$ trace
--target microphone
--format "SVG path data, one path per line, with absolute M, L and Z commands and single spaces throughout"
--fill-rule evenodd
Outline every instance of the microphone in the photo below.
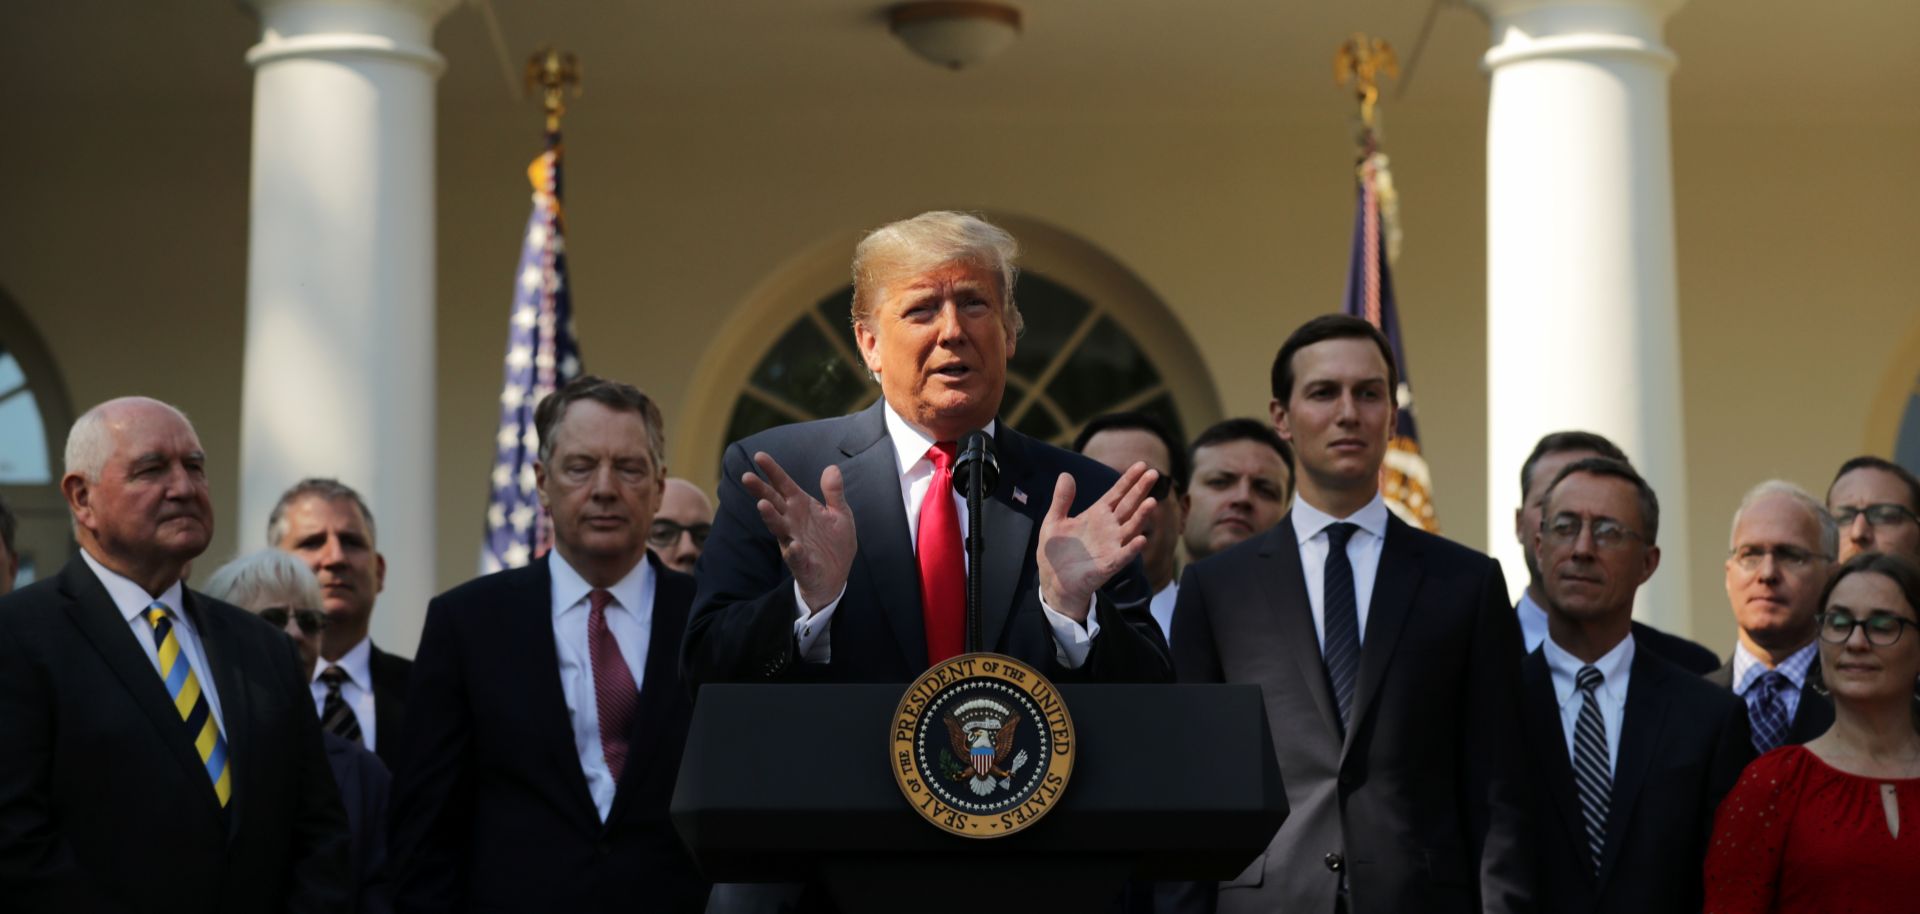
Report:
M 976 430 L 962 437 L 959 452 L 951 473 L 955 489 L 965 497 L 968 508 L 968 530 L 966 540 L 967 568 L 966 602 L 966 649 L 969 654 L 982 650 L 980 626 L 980 591 L 984 551 L 981 516 L 984 497 L 997 486 L 999 471 L 993 439 L 983 431 Z

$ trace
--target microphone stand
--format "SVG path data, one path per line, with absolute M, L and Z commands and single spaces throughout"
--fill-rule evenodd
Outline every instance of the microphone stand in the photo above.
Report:
M 982 650 L 980 595 L 984 550 L 981 519 L 984 497 L 997 483 L 998 469 L 994 446 L 990 437 L 980 430 L 964 436 L 960 454 L 956 462 L 954 484 L 961 487 L 968 506 L 968 529 L 965 544 L 968 565 L 966 591 L 966 652 L 971 653 Z

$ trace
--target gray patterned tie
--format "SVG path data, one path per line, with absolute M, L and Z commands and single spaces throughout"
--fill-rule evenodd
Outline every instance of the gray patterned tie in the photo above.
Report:
M 1323 586 L 1324 643 L 1323 658 L 1334 694 L 1343 732 L 1349 724 L 1361 651 L 1354 574 L 1347 552 L 1347 544 L 1358 526 L 1350 523 L 1335 523 L 1325 528 L 1328 539 L 1328 552 L 1324 563 Z
M 1575 682 L 1582 695 L 1582 705 L 1575 724 L 1573 766 L 1577 790 L 1595 872 L 1599 870 L 1605 844 L 1611 789 L 1611 770 L 1606 729 L 1595 692 L 1604 683 L 1604 675 L 1589 664 L 1578 671 Z

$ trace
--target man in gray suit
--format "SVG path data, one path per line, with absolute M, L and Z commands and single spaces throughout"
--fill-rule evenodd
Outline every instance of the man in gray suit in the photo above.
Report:
M 1519 632 L 1497 561 L 1394 519 L 1379 496 L 1378 477 L 1395 417 L 1396 370 L 1389 341 L 1366 321 L 1332 314 L 1305 323 L 1283 345 L 1274 363 L 1272 414 L 1277 431 L 1293 444 L 1299 470 L 1294 508 L 1276 528 L 1189 567 L 1181 583 L 1171 639 L 1180 681 L 1261 684 L 1291 813 L 1262 857 L 1216 892 L 1217 911 L 1464 914 L 1531 910 L 1532 876 L 1524 785 L 1519 769 Z

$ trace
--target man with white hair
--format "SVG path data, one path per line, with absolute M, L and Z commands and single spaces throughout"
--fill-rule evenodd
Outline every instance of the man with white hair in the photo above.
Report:
M 851 416 L 775 428 L 730 445 L 724 456 L 719 513 L 701 565 L 682 666 L 692 683 L 781 679 L 902 682 L 965 650 L 967 504 L 951 484 L 957 446 L 977 430 L 996 441 L 1000 479 L 984 501 L 980 649 L 1012 655 L 1062 679 L 1166 681 L 1172 676 L 1168 660 L 1138 626 L 1150 626 L 1149 593 L 1140 562 L 1157 474 L 1138 462 L 1122 473 L 1020 434 L 998 421 L 1008 365 L 1023 323 L 1013 297 L 1017 243 L 1003 230 L 967 213 L 931 212 L 876 229 L 856 246 L 851 316 L 857 348 L 883 394 L 872 407 Z
M 62 483 L 80 551 L 58 574 L 0 599 L 0 895 L 9 911 L 255 912 L 272 910 L 349 911 L 347 821 L 321 748 L 321 733 L 294 648 L 281 633 L 243 610 L 184 588 L 187 565 L 206 549 L 213 527 L 204 452 L 187 417 L 163 402 L 127 397 L 102 404 L 82 415 L 69 434 Z
M 1761 755 L 1783 744 L 1801 744 L 1823 733 L 1833 722 L 1834 712 L 1821 677 L 1816 640 L 1820 593 L 1837 550 L 1838 530 L 1823 505 L 1795 484 L 1771 479 L 1747 491 L 1734 515 L 1724 583 L 1739 632 L 1733 656 L 1707 679 L 1741 696 L 1747 704 L 1755 751 Z

